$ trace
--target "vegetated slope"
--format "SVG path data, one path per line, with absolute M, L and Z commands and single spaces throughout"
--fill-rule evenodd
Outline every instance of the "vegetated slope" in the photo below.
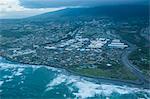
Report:
M 87 16 L 107 16 L 119 18 L 136 17 L 143 17 L 148 18 L 149 12 L 148 14 L 149 10 L 148 12 L 149 8 L 148 5 L 115 5 L 113 6 L 103 6 L 88 8 L 69 8 L 53 12 L 51 12 L 35 16 L 28 18 L 26 19 L 32 20 L 33 20 L 33 19 L 38 21 L 38 19 L 54 20 L 58 19 L 56 20 L 66 17 L 72 17 L 76 18 L 74 17 Z

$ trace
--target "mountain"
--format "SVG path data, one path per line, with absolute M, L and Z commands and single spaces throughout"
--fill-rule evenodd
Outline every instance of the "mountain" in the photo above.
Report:
M 67 20 L 71 20 L 71 21 L 76 19 L 80 17 L 92 17 L 107 16 L 119 19 L 131 17 L 143 17 L 149 19 L 149 5 L 133 5 L 129 4 L 131 5 L 115 5 L 103 6 L 91 7 L 71 8 L 67 8 L 62 10 L 51 12 L 46 13 L 39 15 L 34 16 L 22 19 L 0 19 L 0 21 L 1 23 L 6 22 L 6 23 L 11 22 L 9 23 L 13 22 L 13 23 L 21 21 L 21 22 L 24 21 L 29 22 L 27 21 L 32 21 L 36 22 L 43 21 L 43 22 L 48 21 L 61 20 L 61 22 L 64 18 L 65 22 Z
M 107 16 L 118 18 L 122 18 L 135 17 L 144 17 L 148 18 L 149 14 L 149 6 L 147 5 L 115 5 L 113 6 L 101 6 L 89 8 L 69 8 L 53 12 L 49 12 L 44 14 L 39 15 L 27 18 L 29 20 L 39 20 L 39 19 L 43 21 L 44 20 L 61 20 L 63 18 L 68 18 L 70 17 L 77 18 L 81 16 L 85 16 L 89 17 L 90 15 L 90 17 Z
M 0 26 L 1 33 L 0 34 L 3 35 L 10 35 L 9 37 L 17 34 L 22 35 L 22 34 L 24 35 L 28 34 L 33 33 L 33 29 L 32 31 L 26 31 L 26 29 L 22 28 L 21 30 L 11 29 L 14 28 L 20 28 L 25 26 L 23 25 L 34 25 L 38 26 L 43 25 L 42 27 L 46 27 L 46 23 L 51 22 L 55 22 L 57 21 L 58 23 L 71 22 L 71 23 L 79 21 L 84 21 L 91 20 L 105 16 L 113 18 L 118 20 L 121 19 L 125 19 L 139 17 L 144 17 L 144 19 L 148 20 L 149 18 L 149 5 L 112 5 L 114 6 L 110 5 L 112 6 L 103 6 L 84 8 L 69 8 L 53 12 L 50 12 L 39 15 L 34 16 L 22 19 L 8 19 L 0 20 L 1 24 L 4 24 Z M 34 28 L 35 30 L 38 28 Z

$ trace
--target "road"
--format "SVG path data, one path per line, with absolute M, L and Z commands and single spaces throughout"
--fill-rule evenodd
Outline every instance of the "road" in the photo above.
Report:
M 144 88 L 150 88 L 150 83 L 148 79 L 149 78 L 144 75 L 143 74 L 137 67 L 137 66 L 133 64 L 129 61 L 128 57 L 130 54 L 132 52 L 137 49 L 136 48 L 134 45 L 130 44 L 129 43 L 130 47 L 129 49 L 128 47 L 122 55 L 121 59 L 124 65 L 125 66 L 133 73 L 138 77 L 141 83 Z

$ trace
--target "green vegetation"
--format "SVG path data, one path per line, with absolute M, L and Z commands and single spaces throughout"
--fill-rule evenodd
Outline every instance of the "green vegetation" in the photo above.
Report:
M 150 59 L 149 55 L 150 57 L 149 52 L 149 48 L 147 47 L 142 47 L 144 48 L 140 48 L 135 51 L 132 53 L 131 54 L 129 57 L 129 58 L 133 63 L 134 64 L 138 66 L 140 70 L 142 70 L 144 74 L 148 75 L 149 77 L 150 75 L 150 70 L 149 72 L 150 67 L 149 63 L 150 65 Z
M 119 30 L 118 28 L 119 34 L 124 40 L 126 40 L 131 43 L 135 45 L 136 45 L 137 49 L 130 54 L 129 56 L 129 60 L 131 60 L 131 62 L 137 66 L 138 66 L 139 69 L 146 75 L 150 76 L 150 64 L 149 66 L 150 62 L 150 56 L 149 52 L 150 54 L 149 42 L 145 37 L 141 36 L 144 32 L 141 31 L 140 27 L 143 28 L 144 28 L 143 26 L 147 27 L 141 23 L 137 23 L 139 24 L 135 24 L 135 25 L 139 26 L 135 28 L 135 27 L 134 26 L 129 28 L 128 29 L 124 28 L 122 28 Z M 133 27 L 134 27 L 134 30 L 137 32 L 132 33 Z M 140 24 L 142 25 L 139 25 Z M 148 31 L 147 32 L 148 34 Z
M 123 69 L 120 68 L 116 70 L 106 70 L 94 68 L 86 68 L 82 69 L 81 68 L 77 69 L 74 69 L 74 71 L 80 74 L 91 77 L 101 77 L 112 78 L 126 80 L 137 80 L 137 78 L 130 72 L 129 71 L 122 68 Z
M 111 78 L 123 80 L 130 80 L 134 81 L 137 80 L 137 77 L 128 70 L 122 66 L 117 64 L 115 65 L 112 66 L 114 67 L 109 67 L 109 68 L 105 65 L 98 66 L 100 67 L 98 68 L 90 68 L 86 67 L 88 68 L 83 68 L 76 66 L 75 66 L 72 68 L 70 69 L 77 73 L 83 75 L 91 77 L 100 77 Z M 107 69 L 105 68 L 107 67 Z
M 125 40 L 126 40 L 131 43 L 137 45 L 135 46 L 141 47 L 145 46 L 145 42 L 146 44 L 147 40 L 141 36 L 139 32 L 141 31 L 139 31 L 135 33 L 130 33 L 130 29 L 128 32 L 120 31 L 118 32 L 120 32 L 119 35 Z

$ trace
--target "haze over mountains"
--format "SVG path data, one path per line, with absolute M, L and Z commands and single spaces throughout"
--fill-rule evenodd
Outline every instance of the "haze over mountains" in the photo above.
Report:
M 69 8 L 86 7 L 105 6 L 116 5 L 147 5 L 149 4 L 149 0 L 1 0 L 0 3 L 0 19 L 7 19 L 24 18 L 40 14 L 44 13 L 49 12 L 60 10 L 65 8 Z
M 84 8 L 86 7 L 74 8 L 68 8 L 52 12 L 45 13 L 40 15 L 33 16 L 28 18 L 25 18 L 25 20 L 36 21 L 40 21 L 57 20 L 62 20 L 64 18 L 68 18 L 67 20 L 72 17 L 74 17 L 74 19 L 78 18 L 82 16 L 110 16 L 116 18 L 121 18 L 136 17 L 136 16 L 139 17 L 144 17 L 148 19 L 149 17 L 149 5 L 114 5 L 116 6 L 112 5 L 108 5 L 110 6 L 102 6 L 92 7 L 88 7 Z

